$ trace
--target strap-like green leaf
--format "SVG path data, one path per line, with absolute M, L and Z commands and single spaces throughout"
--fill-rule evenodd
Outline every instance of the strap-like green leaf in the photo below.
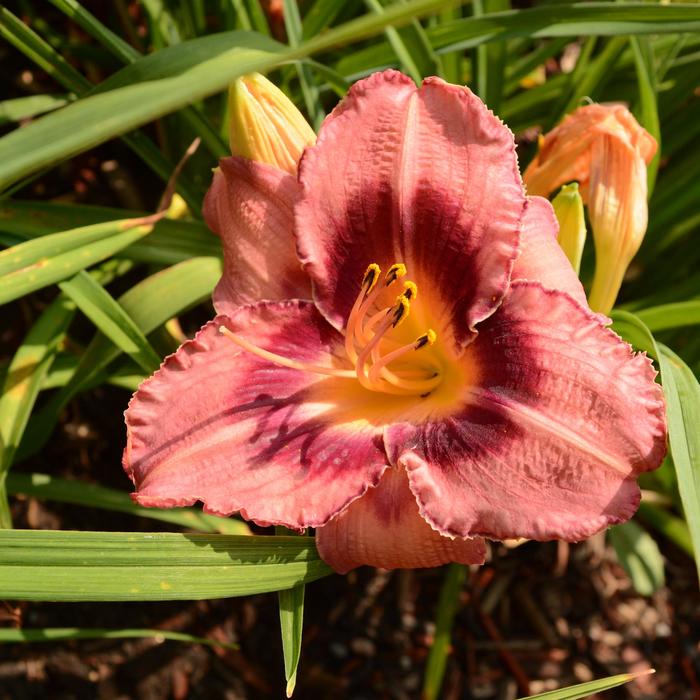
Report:
M 692 372 L 676 354 L 664 345 L 659 344 L 660 353 L 659 360 L 666 401 L 670 448 L 677 474 L 679 492 L 694 545 L 696 565 L 700 574 L 700 429 L 700 385 Z
M 548 38 L 590 36 L 626 36 L 632 34 L 657 34 L 683 32 L 697 32 L 700 27 L 700 8 L 695 5 L 656 5 L 636 3 L 592 2 L 554 3 L 528 9 L 490 14 L 482 17 L 467 17 L 439 24 L 427 30 L 427 36 L 434 50 L 440 53 L 470 49 L 485 43 L 525 37 Z M 358 76 L 392 63 L 394 59 L 392 48 L 386 43 L 377 43 L 342 56 L 335 69 L 343 75 Z M 567 82 L 568 76 L 563 74 L 562 79 Z M 543 87 L 551 82 L 551 77 Z M 548 112 L 545 117 L 552 117 Z
M 221 261 L 217 258 L 194 258 L 156 273 L 135 285 L 118 299 L 119 304 L 130 316 L 142 333 L 147 335 L 170 319 L 208 298 L 221 274 Z M 122 351 L 103 335 L 99 333 L 86 349 L 72 378 L 30 421 L 27 438 L 22 443 L 21 454 L 25 456 L 41 448 L 50 434 L 62 409 L 75 394 L 89 387 Z
M 661 136 L 657 100 L 657 84 L 656 69 L 652 44 L 648 37 L 630 37 L 630 42 L 635 60 L 639 93 L 638 118 L 641 124 L 656 140 L 659 147 L 651 163 L 647 167 L 648 195 L 650 198 L 653 192 L 661 153 Z
M 605 691 L 628 683 L 641 676 L 648 675 L 648 672 L 632 674 L 621 674 L 572 686 L 565 688 L 546 692 L 519 699 L 522 700 L 581 700 L 590 696 L 596 693 Z
M 0 304 L 6 303 L 41 288 L 68 278 L 87 267 L 106 259 L 130 244 L 149 234 L 152 229 L 152 225 L 134 225 L 134 220 L 123 219 L 79 228 L 49 235 L 22 243 L 0 252 Z
M 655 540 L 642 528 L 632 520 L 612 528 L 608 532 L 608 536 L 614 547 L 619 561 L 629 575 L 635 589 L 639 594 L 647 596 L 651 595 L 663 585 L 665 580 L 663 559 Z
M 700 299 L 691 300 L 665 304 L 640 310 L 636 312 L 637 317 L 653 332 L 674 328 L 700 324 Z
M 12 122 L 16 122 L 45 113 L 66 105 L 71 100 L 66 96 L 55 95 L 47 94 L 40 94 L 27 97 L 23 97 L 1 101 L 0 104 L 0 125 L 4 125 Z
M 5 373 L 0 393 L 0 527 L 12 527 L 11 519 L 6 492 L 5 478 L 19 446 L 40 389 L 75 312 L 75 306 L 61 295 L 42 314 L 33 326 L 14 355 Z
M 286 688 L 286 696 L 291 698 L 296 684 L 297 670 L 300 659 L 303 624 L 305 586 L 301 584 L 279 592 L 278 596 L 281 632 L 285 670 Z
M 10 473 L 7 477 L 7 490 L 9 494 L 22 494 L 41 499 L 56 501 L 94 508 L 120 512 L 132 515 L 170 523 L 197 531 L 235 535 L 250 535 L 250 530 L 245 523 L 235 518 L 225 518 L 207 514 L 196 508 L 145 508 L 137 504 L 124 492 L 81 481 L 60 478 L 38 473 L 27 474 L 21 473 Z
M 459 603 L 459 595 L 466 581 L 468 570 L 464 565 L 452 564 L 447 568 L 440 594 L 437 610 L 435 634 L 427 661 L 423 685 L 423 697 L 427 700 L 435 700 L 439 698 L 448 656 L 454 619 Z
M 146 216 L 146 212 L 87 205 L 15 200 L 0 201 L 0 229 L 26 239 L 34 238 L 75 228 L 122 219 Z M 155 224 L 153 231 L 149 236 L 140 239 L 120 251 L 120 257 L 162 265 L 170 265 L 199 256 L 221 256 L 221 242 L 201 221 L 183 221 L 164 218 Z
M 64 640 L 152 638 L 195 644 L 199 644 L 228 649 L 239 649 L 238 645 L 195 636 L 184 633 L 165 630 L 151 629 L 135 629 L 129 628 L 121 629 L 77 628 L 44 628 L 38 629 L 24 628 L 18 629 L 0 628 L 0 643 L 23 643 L 52 642 Z
M 633 314 L 623 311 L 614 311 L 612 315 L 614 320 L 613 328 L 635 347 L 646 351 L 656 359 L 659 363 L 666 404 L 670 449 L 677 475 L 678 487 L 694 548 L 696 565 L 700 574 L 700 433 L 697 428 L 700 423 L 700 385 L 692 372 L 678 356 L 665 346 L 657 343 L 645 325 Z
M 95 325 L 103 333 L 123 352 L 127 353 L 148 375 L 158 369 L 161 359 L 136 324 L 126 312 L 103 287 L 89 274 L 83 270 L 71 278 L 58 284 L 61 289 Z
M 313 581 L 333 572 L 319 557 L 312 538 L 154 533 L 117 533 L 7 530 L 0 532 L 0 599 L 58 601 L 101 601 L 174 600 L 218 598 L 281 590 Z

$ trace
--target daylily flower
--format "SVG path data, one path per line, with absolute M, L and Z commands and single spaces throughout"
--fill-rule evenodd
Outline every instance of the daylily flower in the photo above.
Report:
M 205 203 L 206 221 L 223 239 L 227 266 L 213 299 L 218 316 L 187 342 L 137 391 L 126 413 L 128 437 L 124 463 L 137 488 L 134 500 L 146 506 L 172 507 L 202 501 L 209 512 L 302 530 L 314 526 L 320 555 L 339 572 L 364 564 L 388 568 L 432 566 L 446 562 L 479 563 L 485 558 L 484 537 L 579 540 L 631 516 L 640 502 L 636 476 L 659 465 L 665 451 L 663 402 L 649 358 L 635 354 L 586 305 L 582 287 L 556 240 L 557 224 L 549 202 L 524 196 L 511 133 L 470 90 L 429 77 L 419 89 L 405 75 L 389 70 L 359 82 L 323 124 L 316 145 L 306 150 L 296 177 L 271 166 L 235 157 L 222 160 Z
M 613 306 L 627 267 L 641 245 L 647 226 L 647 166 L 656 154 L 657 146 L 655 139 L 641 127 L 625 106 L 617 104 L 593 104 L 581 107 L 567 117 L 554 129 L 541 139 L 539 153 L 523 174 L 529 194 L 546 196 L 564 184 L 575 180 L 580 183 L 582 199 L 588 206 L 596 253 L 596 269 L 589 299 L 590 307 L 607 314 Z

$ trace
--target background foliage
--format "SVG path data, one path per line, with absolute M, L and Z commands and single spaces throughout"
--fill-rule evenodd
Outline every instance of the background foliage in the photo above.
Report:
M 208 299 L 221 271 L 220 245 L 201 221 L 201 202 L 217 158 L 227 154 L 225 88 L 238 76 L 257 69 L 283 87 L 316 127 L 354 80 L 393 65 L 417 79 L 434 74 L 471 86 L 516 133 L 522 166 L 533 156 L 536 137 L 584 100 L 627 102 L 641 123 L 661 142 L 660 155 L 650 168 L 650 226 L 642 249 L 631 267 L 614 316 L 616 331 L 656 359 L 668 404 L 671 453 L 660 470 L 643 478 L 644 500 L 635 520 L 610 532 L 610 540 L 638 592 L 648 596 L 664 584 L 664 551 L 680 551 L 700 562 L 700 335 L 700 248 L 695 242 L 700 226 L 700 159 L 695 145 L 700 131 L 700 6 L 693 4 L 479 0 L 463 4 L 442 0 L 319 0 L 260 3 L 256 0 L 152 0 L 81 4 L 74 0 L 26 1 L 0 7 L 2 82 L 0 157 L 0 297 L 3 341 L 0 387 L 0 598 L 40 601 L 109 601 L 213 598 L 278 590 L 288 692 L 293 690 L 299 656 L 305 584 L 329 573 L 308 538 L 252 535 L 243 522 L 207 516 L 196 510 L 150 511 L 131 504 L 125 479 L 113 490 L 91 476 L 64 478 L 62 466 L 41 460 L 52 440 L 66 428 L 66 409 L 85 396 L 108 397 L 119 413 L 138 384 L 210 309 Z M 13 531 L 13 494 L 153 519 L 196 534 Z M 424 696 L 438 697 L 449 647 L 449 634 L 466 571 L 450 566 L 438 607 L 435 640 L 426 668 Z M 178 206 L 154 226 L 133 221 L 152 211 L 179 158 L 196 136 L 202 144 L 177 181 Z M 150 630 L 26 629 L 0 629 L 0 641 L 148 635 Z M 582 270 L 584 283 L 590 279 L 593 257 L 588 245 Z M 591 687 L 545 697 L 583 697 L 597 688 Z M 604 681 L 601 687 L 629 680 L 627 676 Z

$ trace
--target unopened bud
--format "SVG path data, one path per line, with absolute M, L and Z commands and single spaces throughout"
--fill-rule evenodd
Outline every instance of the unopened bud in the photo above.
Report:
M 596 270 L 588 301 L 592 310 L 607 314 L 613 306 L 627 267 L 641 245 L 647 227 L 647 167 L 659 147 L 653 136 L 640 126 L 633 116 L 624 106 L 592 104 L 580 108 L 566 118 L 540 141 L 538 154 L 522 176 L 529 194 L 546 196 L 565 183 L 576 180 L 580 183 L 582 200 L 587 207 L 596 253 Z
M 563 186 L 552 202 L 553 208 L 559 224 L 559 230 L 558 241 L 566 256 L 578 275 L 587 233 L 584 214 L 583 203 L 577 182 L 567 185 Z
M 315 143 L 316 135 L 301 113 L 283 92 L 263 76 L 256 72 L 237 79 L 229 88 L 229 140 L 232 154 L 272 165 L 291 174 L 296 174 L 299 160 L 305 148 Z
M 628 266 L 640 247 L 646 231 L 648 218 L 646 165 L 642 156 L 634 148 L 621 146 L 616 140 L 606 135 L 599 144 L 590 177 L 588 203 L 588 212 L 595 245 L 596 259 L 595 272 L 589 298 L 589 304 L 593 310 L 606 314 L 612 309 Z

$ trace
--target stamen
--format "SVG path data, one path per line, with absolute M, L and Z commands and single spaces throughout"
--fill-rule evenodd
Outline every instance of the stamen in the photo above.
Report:
M 370 382 L 377 382 L 381 378 L 398 387 L 420 391 L 432 390 L 441 382 L 438 374 L 425 380 L 409 381 L 402 371 L 401 376 L 389 370 L 387 366 L 391 363 L 412 352 L 433 344 L 437 340 L 437 335 L 431 328 L 426 333 L 420 336 L 414 341 L 386 354 L 373 364 L 368 376 Z
M 404 292 L 401 294 L 405 297 L 410 301 L 413 301 L 417 297 L 418 289 L 416 284 L 411 281 L 405 281 L 404 284 Z
M 386 274 L 385 279 L 385 286 L 389 286 L 398 279 L 403 277 L 407 274 L 407 270 L 406 266 L 402 263 L 394 263 L 389 269 Z
M 243 349 L 264 359 L 279 365 L 303 371 L 345 378 L 356 378 L 356 373 L 352 370 L 343 370 L 317 365 L 310 364 L 288 358 L 266 350 L 257 346 L 234 333 L 224 326 L 220 326 L 218 330 L 223 335 Z
M 365 292 L 365 297 L 372 291 L 378 280 L 381 273 L 381 268 L 375 263 L 371 263 L 368 267 L 363 278 L 362 285 Z
M 433 329 L 428 329 L 428 331 L 417 339 L 415 349 L 419 349 L 427 345 L 433 345 L 437 339 L 437 335 Z
M 391 316 L 391 325 L 394 329 L 403 322 L 408 316 L 410 312 L 410 297 L 406 296 L 403 294 L 398 297 L 397 298 L 395 306 L 389 309 L 386 316 Z
M 407 317 L 410 304 L 409 300 L 401 294 L 397 299 L 395 304 L 385 313 L 385 317 L 377 329 L 373 337 L 364 347 L 359 354 L 356 363 L 356 375 L 361 384 L 366 388 L 376 390 L 379 388 L 369 382 L 365 367 L 366 363 L 373 351 L 379 344 L 386 332 L 391 328 L 395 328 L 401 321 Z
M 381 268 L 376 263 L 372 263 L 367 268 L 361 284 L 361 290 L 356 299 L 352 309 L 348 318 L 345 337 L 345 351 L 353 364 L 357 359 L 357 354 L 354 345 L 354 341 L 355 329 L 362 324 L 357 322 L 360 320 L 360 310 L 366 302 L 368 306 L 376 295 L 374 291 L 377 282 L 381 273 Z
M 400 396 L 426 397 L 442 382 L 441 369 L 428 355 L 425 360 L 407 359 L 410 354 L 436 342 L 437 335 L 431 328 L 404 346 L 392 332 L 409 316 L 412 302 L 417 299 L 418 289 L 413 281 L 404 281 L 402 291 L 391 306 L 381 308 L 380 304 L 386 303 L 384 293 L 406 275 L 406 265 L 396 262 L 385 272 L 383 284 L 379 284 L 381 269 L 375 262 L 367 267 L 345 329 L 345 351 L 354 369 L 341 369 L 308 363 L 265 350 L 223 326 L 218 331 L 241 348 L 265 360 L 288 368 L 335 377 L 356 379 L 367 390 Z M 395 362 L 393 370 L 388 367 Z
M 356 341 L 361 347 L 371 340 L 367 335 L 367 330 L 363 321 L 366 315 L 382 291 L 392 286 L 395 282 L 406 274 L 406 266 L 400 263 L 392 265 L 385 275 L 385 283 L 382 287 L 375 285 L 381 272 L 380 267 L 373 262 L 368 268 L 363 278 L 362 289 L 356 300 L 349 316 L 345 334 L 345 347 L 346 353 L 352 362 L 356 362 L 358 355 L 355 347 Z M 369 278 L 370 282 L 369 287 L 365 288 L 366 283 Z
M 409 280 L 404 283 L 404 290 L 400 296 L 396 298 L 397 307 L 393 307 L 395 320 L 392 327 L 396 327 L 408 317 L 410 308 L 410 302 L 417 297 L 417 285 Z M 367 326 L 363 328 L 363 337 L 364 343 L 368 342 L 367 337 L 367 333 L 374 325 L 376 316 L 381 317 L 381 312 L 369 319 Z M 372 363 L 378 361 L 379 357 L 379 346 L 375 345 L 371 353 Z M 387 314 L 391 313 L 392 309 L 388 310 Z M 393 345 L 397 345 L 397 343 L 388 342 Z

